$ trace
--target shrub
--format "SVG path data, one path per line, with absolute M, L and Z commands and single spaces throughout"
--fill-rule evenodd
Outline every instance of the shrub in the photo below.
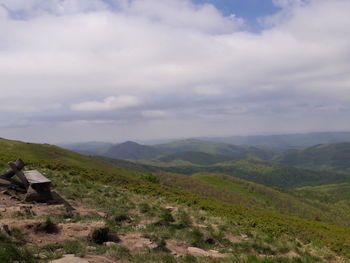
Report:
M 186 212 L 182 211 L 178 214 L 178 222 L 176 226 L 178 229 L 182 229 L 188 227 L 190 227 L 192 224 L 192 222 L 189 216 Z
M 119 224 L 125 222 L 131 222 L 131 220 L 129 216 L 125 214 L 121 214 L 116 216 L 115 215 L 114 221 Z
M 14 261 L 26 263 L 35 263 L 36 261 L 32 252 L 25 248 L 18 248 L 10 244 L 11 245 L 1 245 L 0 248 L 0 262 L 3 263 L 14 262 Z
M 156 176 L 152 174 L 143 174 L 142 177 L 142 179 L 148 181 L 152 183 L 159 183 L 159 178 Z
M 59 229 L 57 225 L 49 218 L 47 218 L 45 222 L 35 225 L 34 230 L 36 232 L 43 232 L 49 234 L 57 234 L 59 231 Z
M 168 209 L 162 209 L 160 216 L 161 220 L 165 222 L 170 223 L 175 222 L 175 221 L 171 213 Z
M 114 233 L 112 233 L 108 227 L 103 227 L 105 228 L 101 228 L 95 229 L 93 230 L 89 237 L 90 241 L 91 241 L 97 244 L 102 244 L 109 241 L 116 242 L 120 241 L 119 240 L 118 236 Z
M 197 228 L 194 228 L 190 233 L 189 239 L 192 246 L 203 248 L 205 245 L 204 237 L 202 232 Z
M 146 213 L 150 212 L 151 208 L 149 205 L 150 204 L 145 203 L 141 203 L 139 206 L 139 209 L 141 213 Z

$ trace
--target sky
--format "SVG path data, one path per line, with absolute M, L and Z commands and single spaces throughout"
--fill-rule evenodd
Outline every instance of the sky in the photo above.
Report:
M 293 133 L 298 132 L 350 130 L 350 15 L 350 0 L 88 0 L 0 0 L 0 137 L 27 141 L 52 143 L 94 141 L 121 142 L 127 140 L 146 140 L 187 137 Z

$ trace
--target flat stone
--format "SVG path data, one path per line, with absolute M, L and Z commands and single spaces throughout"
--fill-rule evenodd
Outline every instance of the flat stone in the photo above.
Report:
M 194 247 L 188 247 L 187 250 L 191 255 L 198 257 L 208 257 L 209 255 L 209 253 L 202 249 Z
M 63 258 L 57 260 L 53 260 L 52 263 L 89 263 L 89 261 L 85 259 L 78 257 L 73 256 L 75 255 L 69 254 L 68 255 L 64 255 Z
M 167 206 L 164 208 L 172 212 L 177 212 L 179 209 L 176 207 L 171 206 Z
M 219 258 L 223 258 L 227 257 L 227 255 L 219 253 L 218 251 L 214 250 L 205 251 L 205 250 L 195 247 L 188 247 L 187 249 L 188 253 L 196 257 L 208 257 Z

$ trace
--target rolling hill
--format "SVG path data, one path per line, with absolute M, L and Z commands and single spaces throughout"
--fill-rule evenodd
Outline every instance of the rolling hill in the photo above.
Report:
M 158 156 L 159 156 L 164 152 L 160 150 L 151 146 L 142 145 L 135 142 L 129 141 L 123 143 L 111 146 L 99 152 L 99 155 L 112 158 L 123 159 L 137 160 L 140 159 L 153 159 Z
M 174 162 L 168 163 L 156 161 L 130 162 L 124 160 L 108 159 L 104 159 L 107 161 L 131 170 L 145 172 L 158 172 L 162 171 L 172 173 L 191 175 L 198 173 L 209 173 L 224 174 L 272 187 L 287 188 L 292 188 L 300 186 L 325 184 L 341 182 L 350 178 L 350 176 L 345 174 L 332 171 L 317 171 L 295 167 L 270 161 L 266 161 L 254 158 L 249 159 L 230 161 L 229 162 L 217 163 L 213 165 L 195 165 L 181 162 L 179 163 Z
M 177 159 L 191 162 L 191 160 L 198 164 L 200 159 L 200 164 L 211 164 L 224 161 L 236 159 L 244 159 L 250 157 L 255 157 L 268 160 L 272 158 L 275 154 L 275 152 L 251 146 L 240 146 L 196 140 L 189 139 L 189 140 L 176 141 L 169 143 L 150 146 L 148 145 L 144 145 L 129 141 L 119 144 L 107 145 L 107 147 L 95 148 L 96 144 L 86 143 L 62 146 L 68 149 L 77 152 L 96 156 L 98 155 L 111 158 L 133 160 L 155 160 L 161 157 L 160 161 L 164 161 L 168 162 Z M 206 159 L 208 163 L 204 163 Z
M 232 160 L 232 157 L 231 157 L 224 155 L 214 154 L 210 154 L 202 152 L 182 152 L 178 153 L 168 154 L 157 158 L 157 161 L 167 163 L 172 163 L 178 161 L 182 161 L 187 162 L 191 164 L 204 165 L 209 165 L 213 164 L 227 161 Z
M 289 151 L 278 156 L 274 158 L 274 162 L 275 161 L 289 165 L 312 169 L 323 170 L 332 170 L 349 173 L 350 171 L 350 143 L 340 143 L 336 144 L 330 144 L 318 145 L 308 148 L 304 150 L 299 150 Z
M 102 151 L 107 148 L 113 146 L 113 144 L 112 143 L 100 142 L 82 142 L 84 143 L 79 143 L 65 144 L 57 145 L 60 147 L 73 151 L 83 154 L 90 155 L 97 155 Z
M 256 157 L 262 159 L 270 159 L 274 154 L 274 152 L 265 150 L 250 146 L 241 146 L 222 143 L 210 142 L 200 140 L 192 139 L 177 141 L 165 144 L 155 145 L 156 148 L 168 153 L 196 152 L 200 152 L 209 154 L 220 155 L 231 157 L 231 159 L 244 159 L 250 157 Z
M 111 230 L 115 231 L 123 238 L 129 235 L 138 235 L 139 239 L 153 241 L 156 248 L 137 253 L 133 249 L 127 250 L 117 243 L 111 247 L 92 243 L 84 239 L 78 238 L 67 241 L 54 240 L 53 244 L 27 243 L 24 236 L 18 235 L 12 239 L 7 239 L 0 235 L 0 259 L 7 256 L 11 261 L 36 262 L 33 255 L 44 254 L 47 261 L 66 253 L 77 253 L 81 255 L 101 253 L 112 257 L 116 260 L 135 262 L 184 262 L 182 257 L 176 258 L 169 253 L 173 247 L 167 245 L 179 242 L 207 251 L 217 250 L 220 255 L 225 255 L 224 259 L 209 259 L 205 262 L 232 262 L 236 260 L 243 263 L 254 262 L 300 262 L 326 262 L 330 259 L 335 262 L 341 262 L 339 257 L 350 257 L 350 229 L 328 216 L 333 212 L 322 205 L 314 208 L 310 207 L 287 194 L 280 195 L 278 191 L 230 177 L 204 174 L 191 177 L 182 175 L 141 173 L 124 169 L 103 160 L 74 153 L 54 146 L 10 141 L 1 139 L 0 144 L 0 162 L 5 170 L 6 162 L 21 157 L 27 162 L 29 169 L 38 169 L 51 179 L 55 188 L 71 202 L 87 206 L 96 212 L 78 216 L 62 214 L 51 219 L 61 227 L 78 222 L 82 228 L 94 220 L 108 225 Z M 29 224 L 27 217 L 17 216 L 13 218 L 0 220 Z M 30 224 L 42 223 L 49 219 L 31 215 Z M 286 256 L 290 252 L 299 257 L 294 261 Z M 303 219 L 301 215 L 304 209 L 309 209 L 309 214 Z M 67 216 L 73 217 L 67 222 Z M 235 203 L 235 198 L 242 201 Z M 189 260 L 195 260 L 192 255 Z
M 247 145 L 264 146 L 270 148 L 277 149 L 301 149 L 310 147 L 315 145 L 322 144 L 329 144 L 346 142 L 350 142 L 350 132 L 315 132 L 313 133 L 285 134 L 277 135 L 268 135 L 246 136 L 215 137 L 213 138 L 199 138 L 202 140 L 225 143 L 230 144 Z

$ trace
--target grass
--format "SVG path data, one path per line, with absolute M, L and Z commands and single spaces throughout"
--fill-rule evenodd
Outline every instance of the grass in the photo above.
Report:
M 29 164 L 28 168 L 38 169 L 52 180 L 54 188 L 69 199 L 81 202 L 85 205 L 103 211 L 106 215 L 105 221 L 110 230 L 120 235 L 137 231 L 149 236 L 156 236 L 158 247 L 164 246 L 164 241 L 171 239 L 182 241 L 208 249 L 217 249 L 231 255 L 230 261 L 223 258 L 220 262 L 232 262 L 233 258 L 243 262 L 283 262 L 294 262 L 279 258 L 281 253 L 289 249 L 298 249 L 298 243 L 289 243 L 299 239 L 305 251 L 300 252 L 301 259 L 295 262 L 317 262 L 311 255 L 311 250 L 306 249 L 306 244 L 317 243 L 319 247 L 345 257 L 350 257 L 350 232 L 349 228 L 281 214 L 275 211 L 249 209 L 243 206 L 235 204 L 189 191 L 164 185 L 161 178 L 157 180 L 149 180 L 150 175 L 127 171 L 96 159 L 72 153 L 51 146 L 26 144 L 1 140 L 0 145 L 4 144 L 4 148 L 0 148 L 0 159 L 3 163 L 15 159 L 16 152 Z M 87 240 L 77 240 L 70 243 L 47 247 L 38 247 L 38 251 L 45 251 L 49 257 L 55 257 L 74 249 L 84 255 L 88 250 L 89 245 L 96 248 L 95 253 L 111 253 L 126 261 L 139 262 L 182 262 L 194 260 L 198 262 L 219 262 L 217 259 L 195 259 L 188 257 L 178 259 L 162 251 L 149 251 L 141 254 L 129 253 L 117 246 L 107 248 L 96 244 L 92 244 Z M 246 235 L 248 239 L 236 244 L 231 242 L 225 238 L 225 233 L 240 234 Z M 263 253 L 274 256 L 274 258 L 254 258 L 255 253 Z M 116 217 L 122 215 L 128 217 L 130 221 L 117 222 Z M 19 255 L 30 257 L 24 248 L 17 248 Z M 170 212 L 166 208 L 167 204 L 175 207 L 179 210 Z M 17 246 L 11 241 L 4 241 L 5 246 Z M 256 192 L 254 197 L 259 197 L 260 193 Z M 322 257 L 316 257 L 319 263 Z M 8 155 L 8 150 L 15 153 Z M 10 251 L 3 254 L 10 255 Z

